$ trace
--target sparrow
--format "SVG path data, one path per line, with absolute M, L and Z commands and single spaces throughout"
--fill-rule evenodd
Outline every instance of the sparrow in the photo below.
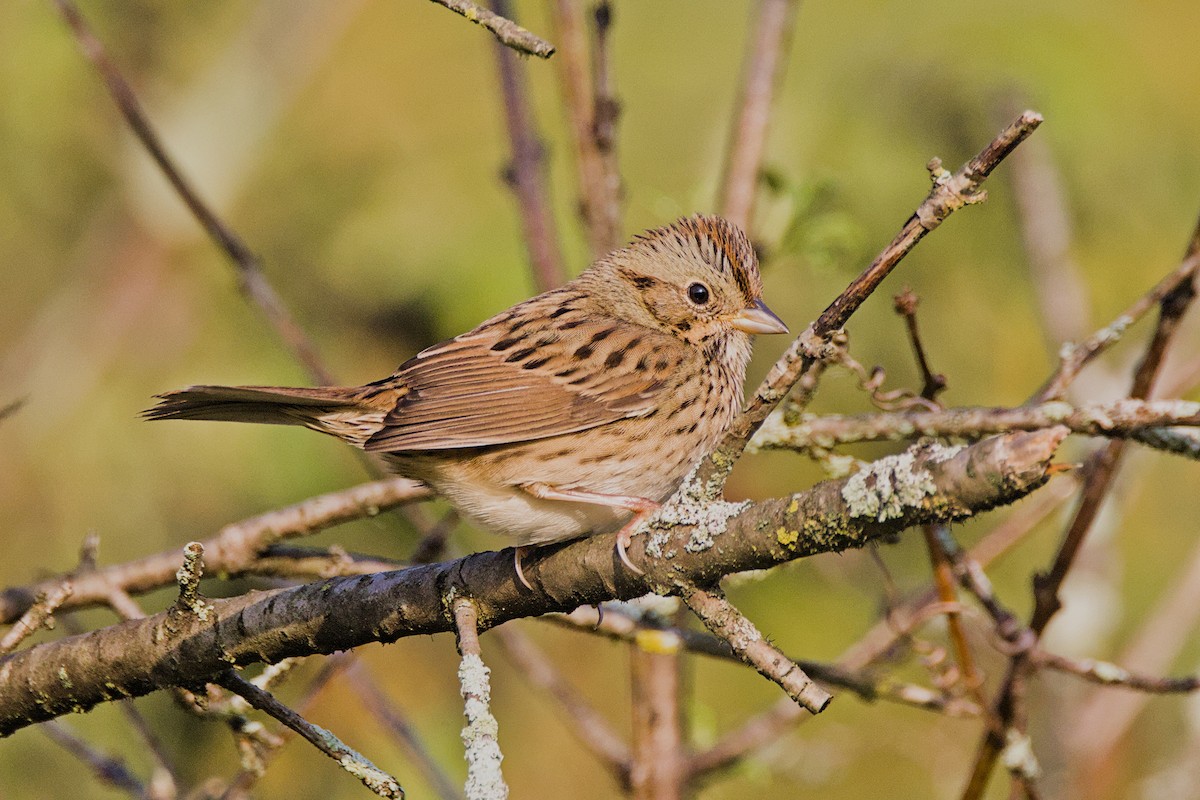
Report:
M 421 351 L 385 378 L 357 387 L 194 386 L 156 396 L 160 403 L 143 413 L 148 419 L 192 419 L 300 425 L 382 456 L 399 475 L 425 483 L 475 523 L 516 542 L 516 577 L 528 587 L 520 562 L 524 548 L 618 530 L 616 554 L 629 569 L 641 574 L 625 553 L 633 533 L 675 490 L 726 431 L 740 410 L 753 335 L 786 333 L 788 328 L 764 303 L 756 253 L 744 232 L 718 216 L 694 215 L 636 236 L 630 244 L 602 257 L 572 281 L 513 306 L 459 336 Z

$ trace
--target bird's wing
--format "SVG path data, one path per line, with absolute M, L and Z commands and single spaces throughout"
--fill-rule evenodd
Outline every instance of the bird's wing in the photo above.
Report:
M 559 320 L 528 319 L 525 324 L 491 324 L 422 352 L 405 364 L 387 381 L 393 386 L 400 382 L 408 390 L 385 417 L 383 427 L 368 440 L 366 450 L 381 452 L 416 451 L 479 447 L 535 440 L 588 429 L 625 418 L 645 415 L 658 405 L 666 388 L 677 383 L 670 378 L 691 354 L 685 343 L 664 333 L 612 319 L 563 318 Z

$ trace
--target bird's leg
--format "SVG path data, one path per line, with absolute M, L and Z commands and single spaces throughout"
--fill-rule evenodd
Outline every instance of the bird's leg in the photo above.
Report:
M 592 504 L 624 509 L 634 512 L 633 517 L 617 532 L 616 551 L 622 563 L 634 573 L 641 575 L 645 572 L 633 564 L 628 557 L 626 549 L 631 542 L 633 534 L 642 523 L 661 507 L 659 503 L 642 497 L 606 494 L 579 490 L 563 489 L 542 483 L 528 483 L 520 485 L 521 489 L 535 497 L 543 499 Z M 525 582 L 520 570 L 518 551 L 518 575 Z

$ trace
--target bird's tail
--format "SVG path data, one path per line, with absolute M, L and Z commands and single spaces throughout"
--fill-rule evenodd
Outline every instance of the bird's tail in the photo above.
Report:
M 157 395 L 158 404 L 142 413 L 148 420 L 187 419 L 299 425 L 338 437 L 359 447 L 382 423 L 384 409 L 367 401 L 361 389 L 336 387 L 296 388 L 289 387 L 225 386 L 201 385 Z

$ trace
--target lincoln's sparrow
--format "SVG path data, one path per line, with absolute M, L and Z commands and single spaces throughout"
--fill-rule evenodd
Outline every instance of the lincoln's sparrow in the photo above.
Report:
M 632 570 L 624 549 L 637 525 L 664 501 L 731 423 L 740 406 L 752 334 L 783 333 L 788 328 L 763 304 L 756 255 L 744 233 L 720 217 L 696 215 L 638 236 L 629 246 L 606 255 L 571 282 L 512 307 L 464 334 L 420 352 L 387 378 L 358 387 L 297 388 L 197 386 L 161 395 L 161 402 L 145 414 L 151 419 L 203 419 L 303 425 L 383 456 L 399 474 L 424 482 L 486 528 L 513 537 L 520 546 L 548 543 L 621 528 L 617 552 Z

